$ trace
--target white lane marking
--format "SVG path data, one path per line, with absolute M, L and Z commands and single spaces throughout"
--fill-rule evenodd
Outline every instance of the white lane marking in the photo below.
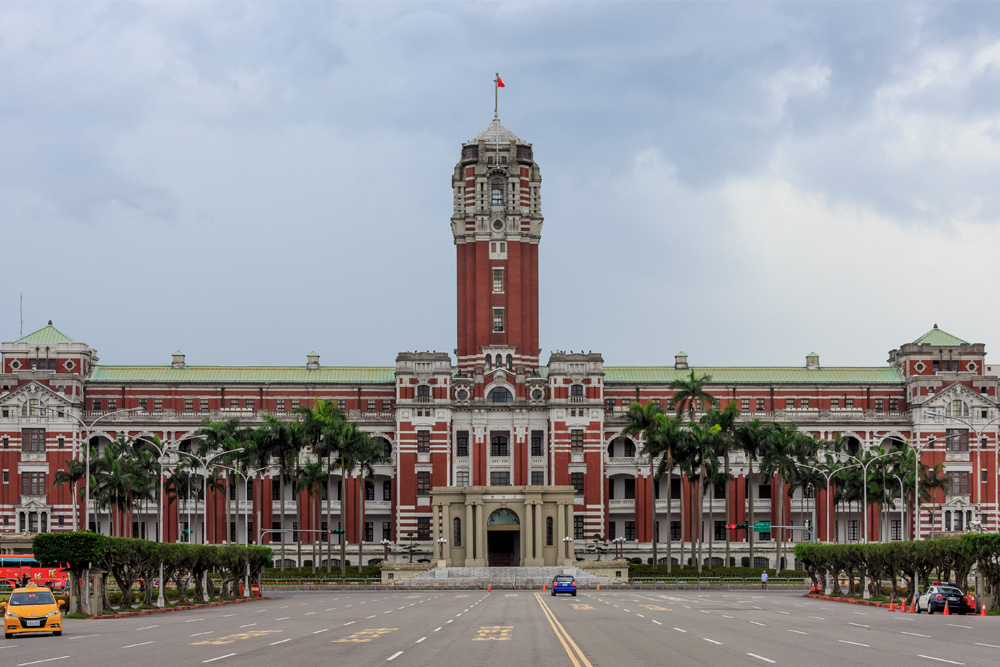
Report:
M 698 610 L 702 613 L 704 613 L 709 614 L 710 612 L 711 611 L 703 610 Z
M 329 629 L 320 629 L 322 630 L 315 631 L 311 634 L 320 634 L 329 631 Z
M 262 609 L 252 612 L 255 613 L 260 613 L 265 612 L 268 610 L 266 609 Z
M 25 663 L 21 663 L 16 667 L 23 667 L 27 665 L 30 665 L 47 662 L 69 658 L 71 656 L 61 656 L 58 657 L 40 660 Z
M 787 631 L 798 634 L 806 635 L 810 634 L 807 632 L 790 629 L 787 630 Z
M 374 618 L 377 616 L 375 615 L 371 615 L 366 618 L 368 619 Z
M 202 621 L 205 620 L 202 618 L 196 618 L 198 619 L 193 619 L 185 620 L 184 622 L 186 623 Z
M 210 634 L 215 631 L 208 631 L 204 632 L 197 633 L 190 635 L 190 637 L 195 637 Z
M 775 661 L 756 654 L 750 653 L 746 654 L 750 656 L 764 661 L 773 664 L 775 663 Z
M 291 617 L 281 617 L 274 620 L 277 621 L 287 620 Z
M 304 614 L 304 616 L 307 615 L 311 615 L 317 613 L 315 612 L 308 612 Z
M 136 628 L 135 631 L 150 629 L 156 628 L 160 626 L 158 625 L 153 625 L 151 626 L 147 626 L 139 628 Z
M 932 638 L 930 637 L 932 636 L 923 634 L 910 632 L 901 631 L 901 635 L 902 634 L 921 637 L 926 638 Z
M 280 644 L 291 641 L 290 637 L 285 639 L 274 642 L 270 644 L 272 646 Z
M 355 623 L 357 621 L 353 621 L 345 623 L 344 622 L 344 626 L 350 625 Z
M 708 638 L 703 638 L 703 640 L 717 645 L 721 645 L 721 642 L 716 641 Z
M 945 625 L 948 625 L 952 627 L 955 627 L 967 629 L 972 629 L 972 626 L 961 625 L 957 624 L 952 624 L 948 623 Z
M 336 608 L 330 608 L 326 609 L 326 611 L 329 611 L 336 610 Z
M 644 618 L 644 615 L 636 613 L 638 614 L 635 615 L 640 618 Z
M 854 614 L 859 615 L 870 615 L 869 613 L 861 612 L 853 612 Z
M 762 610 L 762 608 L 757 606 L 751 605 L 751 607 L 755 609 Z
M 449 619 L 446 623 L 447 624 L 449 624 L 453 622 L 453 619 Z
M 662 625 L 662 623 L 654 619 L 652 622 L 658 625 Z
M 206 663 L 212 662 L 226 658 L 236 655 L 236 653 L 231 653 L 225 655 L 210 659 L 201 662 Z
M 255 626 L 258 624 L 256 623 L 250 623 L 252 624 L 248 624 L 239 626 L 239 629 Z
M 825 620 L 825 618 L 823 617 L 813 616 L 809 616 L 809 618 L 820 620 Z
M 787 612 L 778 610 L 777 613 L 785 615 L 790 615 L 790 612 Z
M 861 624 L 850 622 L 847 623 L 850 625 L 861 627 L 870 628 L 870 626 L 868 625 Z
M 391 657 L 387 658 L 387 661 L 391 661 L 403 654 L 403 651 L 399 651 L 394 654 Z
M 69 638 L 70 641 L 78 639 L 94 637 L 96 637 L 101 636 L 98 634 L 94 634 L 92 635 L 88 635 L 76 636 Z
M 427 639 L 426 635 L 425 637 L 422 637 L 414 642 L 418 644 L 426 640 Z
M 750 623 L 754 624 L 759 626 L 766 627 L 766 625 L 762 623 L 755 621 L 750 621 Z
M 389 611 L 385 611 L 384 614 L 387 614 L 392 612 L 392 610 L 387 610 Z
M 144 642 L 125 646 L 121 647 L 123 649 L 136 647 L 151 644 L 155 642 L 153 641 L 146 641 L 148 642 Z
M 941 662 L 958 665 L 964 665 L 965 663 L 958 662 L 950 660 L 935 657 L 921 654 L 917 656 L 924 658 Z
M 232 613 L 230 614 L 226 614 L 222 616 L 223 618 L 230 617 L 237 615 L 236 613 Z
M 441 630 L 442 628 L 443 627 L 439 627 L 435 629 L 434 632 L 437 632 Z
M 676 627 L 672 628 L 682 633 L 686 633 L 687 631 Z
M 869 645 L 861 643 L 853 642 L 845 640 L 838 640 L 838 642 L 843 643 L 860 646 L 865 647 L 870 647 Z
M 982 643 L 976 642 L 975 644 L 980 646 L 996 648 L 1000 648 L 1000 645 L 995 645 Z
M 722 615 L 724 618 L 733 619 L 734 617 L 722 614 L 724 615 Z
M 285 609 L 289 607 L 289 605 L 284 606 L 278 608 L 280 609 Z

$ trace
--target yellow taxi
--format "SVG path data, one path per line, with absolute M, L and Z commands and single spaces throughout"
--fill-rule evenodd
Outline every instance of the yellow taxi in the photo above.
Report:
M 14 589 L 9 599 L 5 602 L 0 602 L 0 608 L 3 612 L 4 630 L 5 639 L 9 639 L 16 634 L 46 632 L 51 632 L 56 636 L 62 636 L 62 624 L 61 611 L 66 603 L 62 600 L 57 602 L 48 588 L 39 587 L 30 583 L 25 587 Z

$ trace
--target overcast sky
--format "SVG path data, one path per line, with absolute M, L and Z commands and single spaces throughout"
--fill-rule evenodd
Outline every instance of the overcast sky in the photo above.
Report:
M 458 3 L 1 3 L 0 10 L 0 225 L 3 251 L 0 338 L 19 336 L 18 296 L 23 293 L 24 334 L 52 320 L 64 333 L 97 347 L 102 363 L 169 363 L 173 350 L 185 351 L 188 364 L 302 365 L 312 349 L 325 365 L 391 365 L 401 350 L 453 351 L 455 344 L 455 253 L 450 230 L 452 172 L 462 146 L 492 120 L 494 71 L 501 72 L 500 118 L 511 131 L 532 144 L 543 175 L 540 314 L 543 360 L 553 350 L 600 350 L 607 365 L 665 365 L 682 349 L 693 365 L 798 366 L 815 350 L 824 365 L 884 365 L 889 351 L 935 325 L 971 342 L 1000 343 L 996 261 L 1000 242 L 1000 11 L 998 3 Z

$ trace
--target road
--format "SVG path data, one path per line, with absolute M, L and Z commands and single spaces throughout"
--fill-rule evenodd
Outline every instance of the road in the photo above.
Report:
M 188 611 L 110 620 L 66 620 L 64 637 L 17 637 L 0 643 L 0 660 L 4 666 L 129 664 L 138 666 L 170 664 L 315 665 L 346 661 L 351 664 L 430 665 L 437 667 L 524 664 L 565 665 L 575 667 L 662 664 L 697 665 L 874 665 L 991 665 L 1000 660 L 999 618 L 890 613 L 876 608 L 806 599 L 797 593 L 775 591 L 695 592 L 669 591 L 580 591 L 576 598 L 529 591 L 326 592 L 273 593 L 271 600 Z

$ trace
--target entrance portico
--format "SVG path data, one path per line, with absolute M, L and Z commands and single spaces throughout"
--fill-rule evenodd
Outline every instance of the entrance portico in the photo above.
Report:
M 482 487 L 437 487 L 432 490 L 433 540 L 436 544 L 443 536 L 443 556 L 448 565 L 458 567 L 553 566 L 571 564 L 564 554 L 564 537 L 572 538 L 574 490 L 571 486 L 520 486 Z

